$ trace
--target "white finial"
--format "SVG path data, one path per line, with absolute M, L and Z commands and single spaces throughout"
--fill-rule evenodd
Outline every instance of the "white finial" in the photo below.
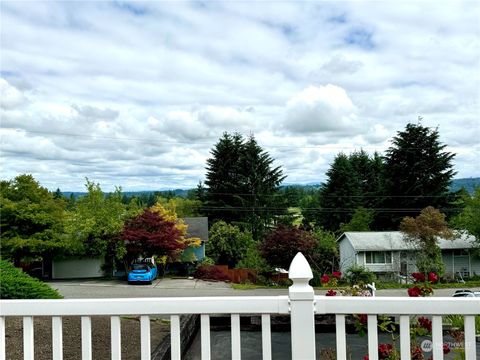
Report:
M 302 280 L 306 279 L 307 281 L 313 278 L 313 274 L 308 262 L 302 253 L 298 252 L 294 258 L 290 265 L 289 272 L 289 277 L 295 284 L 295 280 Z

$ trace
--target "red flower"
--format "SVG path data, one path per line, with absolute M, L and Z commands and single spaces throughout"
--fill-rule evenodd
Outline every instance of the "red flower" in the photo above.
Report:
M 417 347 L 412 348 L 411 353 L 411 360 L 424 360 L 424 357 L 423 352 L 419 346 L 415 346 Z
M 439 278 L 438 277 L 435 273 L 431 272 L 428 275 L 428 280 L 432 283 L 434 284 L 438 282 Z
M 419 319 L 418 317 L 418 323 L 421 327 L 425 329 L 430 333 L 432 330 L 432 323 L 429 319 L 424 317 L 420 317 Z
M 385 359 L 389 357 L 391 355 L 393 348 L 392 344 L 387 344 L 383 343 L 378 346 L 379 359 Z
M 426 280 L 425 275 L 425 274 L 418 272 L 414 272 L 413 274 L 412 272 L 412 276 L 416 282 L 424 282 Z
M 358 317 L 359 322 L 363 324 L 367 324 L 368 320 L 367 314 L 359 314 Z
M 326 296 L 336 296 L 337 294 L 337 292 L 331 289 L 327 291 Z
M 418 286 L 414 286 L 414 287 L 408 289 L 407 291 L 409 296 L 412 297 L 420 297 L 422 292 L 420 288 Z
M 340 279 L 342 275 L 342 273 L 337 271 L 333 271 L 335 272 L 332 272 L 332 276 L 337 279 Z
M 366 354 L 363 358 L 363 360 L 369 360 L 369 356 L 367 355 Z
M 321 278 L 321 283 L 324 284 L 328 283 L 330 281 L 330 277 L 328 275 L 324 274 Z
M 450 352 L 450 348 L 448 343 L 444 343 L 443 346 L 443 352 L 444 354 L 448 354 Z

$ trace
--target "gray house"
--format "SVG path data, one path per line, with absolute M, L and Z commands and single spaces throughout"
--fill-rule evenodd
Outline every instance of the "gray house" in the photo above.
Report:
M 394 278 L 399 275 L 406 275 L 416 271 L 416 258 L 417 248 L 412 244 L 404 240 L 403 234 L 397 230 L 389 232 L 344 232 L 337 240 L 339 248 L 340 268 L 343 274 L 352 265 L 364 266 L 382 278 Z M 480 273 L 480 258 L 473 255 L 471 250 L 477 246 L 473 236 L 461 235 L 452 240 L 438 238 L 438 244 L 441 250 L 447 276 L 454 276 L 460 274 L 465 278 Z

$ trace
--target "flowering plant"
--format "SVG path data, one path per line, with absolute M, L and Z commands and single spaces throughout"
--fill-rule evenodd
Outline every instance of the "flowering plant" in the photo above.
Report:
M 424 297 L 430 296 L 434 293 L 431 285 L 437 283 L 439 279 L 437 274 L 431 272 L 427 275 L 419 272 L 415 272 L 411 274 L 414 281 L 414 286 L 409 288 L 407 292 L 410 297 Z

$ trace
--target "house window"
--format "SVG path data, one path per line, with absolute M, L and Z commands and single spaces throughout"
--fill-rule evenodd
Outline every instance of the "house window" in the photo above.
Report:
M 366 252 L 365 255 L 366 263 L 369 264 L 391 264 L 392 262 L 392 253 L 390 252 L 383 252 L 380 251 L 376 252 Z

